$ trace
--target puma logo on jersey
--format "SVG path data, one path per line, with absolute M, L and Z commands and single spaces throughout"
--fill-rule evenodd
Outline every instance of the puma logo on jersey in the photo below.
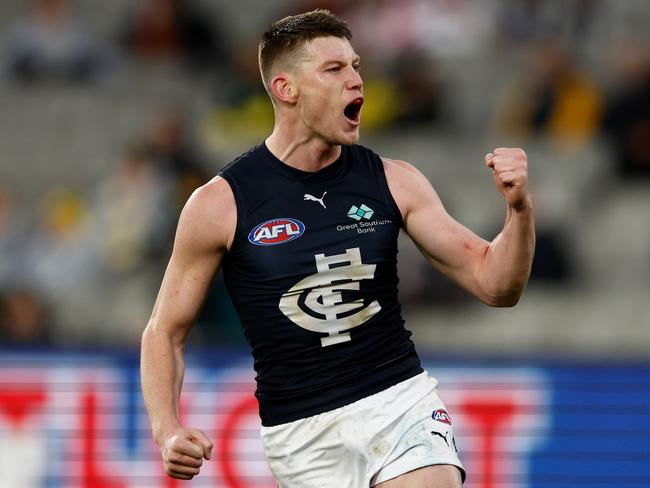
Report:
M 298 238 L 305 232 L 305 225 L 299 220 L 291 218 L 276 218 L 262 223 L 253 228 L 249 234 L 248 239 L 252 244 L 262 246 L 268 246 L 282 244 Z
M 328 192 L 326 190 L 321 197 L 322 198 L 318 198 L 310 194 L 305 194 L 304 196 L 304 200 L 307 201 L 314 201 L 320 203 L 325 209 L 327 208 L 323 201 L 325 196 Z

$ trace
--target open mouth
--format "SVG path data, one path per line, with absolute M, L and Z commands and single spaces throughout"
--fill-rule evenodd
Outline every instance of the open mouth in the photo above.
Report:
M 358 123 L 360 119 L 360 114 L 361 108 L 363 104 L 363 98 L 359 97 L 346 106 L 344 113 L 345 117 L 350 121 L 354 123 Z

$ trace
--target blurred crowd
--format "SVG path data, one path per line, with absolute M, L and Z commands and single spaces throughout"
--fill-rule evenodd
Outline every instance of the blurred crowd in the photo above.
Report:
M 195 87 L 208 93 L 200 112 L 186 109 L 182 100 L 162 101 L 147 114 L 148 124 L 118 142 L 118 157 L 104 169 L 101 178 L 83 187 L 54 185 L 38 196 L 18 194 L 9 178 L 0 171 L 0 345 L 22 347 L 136 344 L 150 312 L 172 246 L 176 220 L 188 196 L 229 161 L 232 147 L 258 143 L 272 127 L 272 109 L 258 77 L 255 38 L 244 38 L 220 11 L 224 2 L 201 3 L 188 0 L 143 0 L 123 3 L 124 10 L 108 35 L 98 35 L 88 21 L 88 2 L 68 0 L 33 0 L 22 3 L 0 31 L 0 87 L 53 94 L 62 89 L 103 90 L 131 67 L 162 67 L 187 79 L 188 97 Z M 641 181 L 650 186 L 650 48 L 642 33 L 612 33 L 594 56 L 590 47 L 614 2 L 602 0 L 362 0 L 280 1 L 270 14 L 252 15 L 260 34 L 268 23 L 282 16 L 318 7 L 328 8 L 348 21 L 354 34 L 353 44 L 361 55 L 365 85 L 364 134 L 376 135 L 415 132 L 462 139 L 500 137 L 525 145 L 532 140 L 545 140 L 560 154 L 604 140 L 612 173 L 620 186 Z M 569 234 L 556 219 L 541 219 L 532 282 L 566 286 L 576 274 Z M 235 344 L 244 340 L 219 278 L 215 281 L 194 339 L 202 344 Z M 404 300 L 410 303 L 462 304 L 467 299 L 432 271 L 414 285 L 403 278 Z M 477 74 L 471 85 L 479 90 L 498 75 L 495 93 L 466 93 L 459 73 L 480 59 L 485 68 L 493 58 L 494 70 Z M 464 124 L 456 101 L 488 97 L 488 115 L 476 125 Z

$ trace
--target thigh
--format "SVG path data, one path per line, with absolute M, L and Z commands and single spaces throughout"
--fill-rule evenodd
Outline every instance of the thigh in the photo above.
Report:
M 363 433 L 359 421 L 335 411 L 308 418 L 286 425 L 262 429 L 262 439 L 268 464 L 280 488 L 355 488 L 368 486 L 368 461 L 363 448 Z
M 462 488 L 461 474 L 460 470 L 455 466 L 449 465 L 437 465 L 430 466 L 406 473 L 397 477 L 375 485 L 375 488 Z
M 386 439 L 390 446 L 385 457 L 376 459 L 377 463 L 373 463 L 373 475 L 371 479 L 371 486 L 385 486 L 381 483 L 406 475 L 410 478 L 435 476 L 438 471 L 455 473 L 465 471 L 456 451 L 451 420 L 442 401 L 435 390 L 435 382 L 425 378 L 423 384 L 415 387 L 419 400 L 402 413 L 398 411 L 398 405 L 385 405 L 388 412 L 398 412 L 399 416 L 396 421 L 380 431 L 374 431 L 373 444 L 379 438 Z M 405 392 L 399 400 L 403 402 L 410 396 L 412 392 Z M 448 465 L 456 468 L 441 468 Z M 440 484 L 445 487 L 454 485 Z

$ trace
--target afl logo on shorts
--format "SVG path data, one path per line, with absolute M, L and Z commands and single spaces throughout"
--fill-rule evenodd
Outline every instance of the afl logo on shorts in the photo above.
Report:
M 305 232 L 305 225 L 299 220 L 291 218 L 276 218 L 262 223 L 256 226 L 249 234 L 248 239 L 252 244 L 262 246 L 269 246 L 281 244 L 297 239 Z
M 440 409 L 438 410 L 433 411 L 432 416 L 433 420 L 435 420 L 446 424 L 451 425 L 451 420 L 446 410 Z

